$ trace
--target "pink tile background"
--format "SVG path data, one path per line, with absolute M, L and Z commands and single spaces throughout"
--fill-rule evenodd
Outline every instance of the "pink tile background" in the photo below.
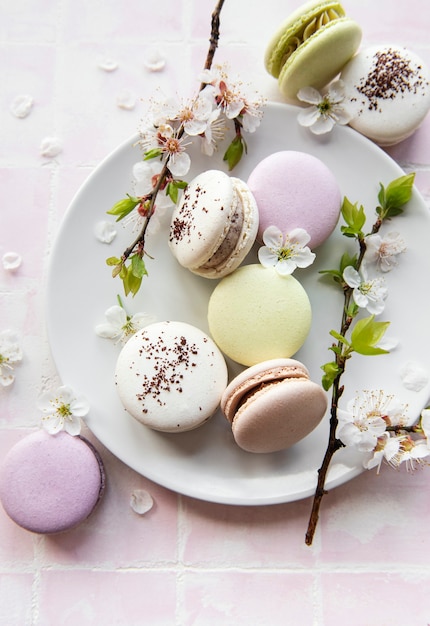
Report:
M 127 468 L 87 432 L 101 453 L 108 475 L 106 495 L 93 515 L 74 531 L 53 537 L 38 537 L 17 527 L 0 508 L 0 626 L 267 626 L 425 626 L 430 623 L 428 555 L 430 551 L 428 467 L 413 475 L 384 469 L 379 476 L 369 472 L 326 495 L 313 547 L 303 545 L 311 500 L 263 507 L 236 507 L 202 502 L 174 494 Z M 146 0 L 142 2 L 63 0 L 3 0 L 0 9 L 0 63 L 2 82 L 0 93 L 0 257 L 9 249 L 21 253 L 24 264 L 13 274 L 0 267 L 0 330 L 13 327 L 22 337 L 24 356 L 12 388 L 0 390 L 0 461 L 14 443 L 38 425 L 37 399 L 42 391 L 56 388 L 59 382 L 46 338 L 44 288 L 51 246 L 70 201 L 98 162 L 136 131 L 149 99 L 158 89 L 168 95 L 192 95 L 207 51 L 210 16 L 215 2 L 208 0 Z M 240 0 L 225 0 L 217 62 L 227 62 L 269 99 L 281 101 L 275 81 L 264 72 L 263 53 L 268 40 L 284 18 L 302 3 L 298 0 L 269 0 L 264 4 Z M 344 0 L 347 13 L 362 25 L 365 43 L 391 41 L 410 46 L 430 64 L 428 0 L 410 0 L 407 6 L 385 0 Z M 416 171 L 416 186 L 430 203 L 430 116 L 414 136 L 387 151 L 406 171 Z M 153 509 L 141 517 L 131 510 L 129 500 L 134 489 L 146 489 L 154 499 Z M 8 110 L 13 99 L 22 93 L 34 97 L 34 106 L 28 118 L 16 119 Z M 63 149 L 55 158 L 42 157 L 39 148 L 45 137 L 58 137 Z M 149 72 L 144 61 L 156 50 L 165 56 L 166 65 L 162 72 Z M 116 99 L 125 89 L 137 98 L 134 110 L 119 109 Z M 119 65 L 115 71 L 106 72 L 97 65 L 107 57 Z

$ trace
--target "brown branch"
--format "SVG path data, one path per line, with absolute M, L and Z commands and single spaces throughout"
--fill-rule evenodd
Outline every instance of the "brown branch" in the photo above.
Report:
M 305 544 L 311 546 L 319 518 L 319 513 L 323 497 L 327 493 L 325 486 L 327 475 L 333 456 L 344 445 L 336 436 L 336 432 L 338 424 L 337 411 L 339 400 L 343 392 L 343 386 L 340 386 L 340 381 L 345 369 L 345 358 L 340 354 L 336 354 L 336 363 L 339 368 L 339 372 L 333 382 L 329 436 L 327 448 L 321 465 L 318 471 L 318 479 L 315 491 L 305 539 Z M 344 290 L 344 303 L 340 335 L 345 336 L 351 326 L 353 319 L 348 312 L 349 306 L 353 291 L 353 289 L 345 285 Z M 366 248 L 365 239 L 360 236 L 359 241 L 360 250 L 356 265 L 357 272 L 362 264 Z M 372 228 L 371 234 L 376 234 L 382 225 L 382 221 L 379 217 Z M 343 347 L 339 341 L 338 348 Z
M 220 14 L 225 0 L 219 0 L 212 14 L 211 19 L 211 28 L 210 45 L 204 67 L 204 69 L 210 69 L 212 65 L 213 60 L 218 44 L 220 33 Z
M 311 545 L 318 522 L 319 518 L 319 513 L 323 497 L 327 492 L 325 488 L 326 479 L 329 467 L 333 456 L 343 445 L 341 441 L 336 438 L 336 431 L 338 423 L 337 414 L 337 404 L 343 390 L 339 385 L 341 374 L 339 374 L 334 382 L 334 386 L 332 398 L 329 439 L 328 444 L 321 466 L 318 471 L 318 480 L 313 500 L 312 507 L 305 539 L 306 545 Z

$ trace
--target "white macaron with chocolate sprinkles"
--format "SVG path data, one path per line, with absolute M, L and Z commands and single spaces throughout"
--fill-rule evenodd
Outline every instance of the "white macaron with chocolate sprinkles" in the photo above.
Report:
M 169 432 L 181 432 L 190 430 L 202 425 L 214 414 L 219 406 L 221 396 L 227 384 L 227 367 L 224 357 L 212 339 L 201 330 L 187 323 L 175 321 L 166 321 L 150 324 L 133 335 L 121 350 L 116 365 L 115 382 L 118 393 L 123 405 L 127 412 L 144 425 L 158 431 Z
M 219 170 L 209 170 L 200 174 L 189 183 L 172 215 L 169 238 L 170 249 L 180 265 L 201 276 L 214 279 L 221 278 L 234 271 L 246 257 L 255 240 L 259 223 L 258 210 L 254 197 L 246 183 Z
M 415 52 L 396 45 L 386 45 L 382 46 L 370 46 L 359 51 L 343 69 L 340 77 L 345 87 L 345 102 L 353 116 L 350 126 L 383 147 L 396 144 L 411 136 L 421 124 L 430 109 L 430 73 L 424 62 Z

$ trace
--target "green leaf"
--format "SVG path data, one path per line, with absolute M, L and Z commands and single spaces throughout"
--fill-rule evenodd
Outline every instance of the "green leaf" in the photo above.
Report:
M 331 330 L 329 334 L 333 337 L 339 342 L 345 345 L 350 346 L 350 344 L 349 342 L 344 336 L 337 332 L 333 330 Z
M 320 274 L 332 277 L 337 283 L 342 283 L 343 281 L 342 273 L 337 270 L 320 270 L 319 272 Z
M 117 265 L 121 263 L 121 259 L 120 259 L 116 257 L 108 257 L 110 258 L 106 259 L 106 263 L 108 266 L 112 266 Z
M 133 276 L 141 279 L 145 275 L 147 275 L 147 271 L 142 257 L 138 254 L 134 254 L 131 258 L 131 272 Z
M 361 236 L 363 227 L 366 221 L 366 217 L 363 206 L 357 207 L 357 204 L 352 204 L 345 196 L 341 210 L 342 216 L 347 226 L 342 226 L 341 231 L 345 236 L 352 237 Z
M 383 322 L 375 321 L 374 314 L 368 317 L 357 321 L 351 333 L 351 346 L 354 351 L 363 355 L 377 355 L 389 353 L 388 351 L 381 348 L 377 347 L 378 342 L 382 339 L 390 323 L 391 322 Z
M 169 182 L 166 187 L 166 195 L 168 195 L 173 203 L 176 204 L 178 199 L 178 188 L 172 183 L 174 182 Z
M 340 262 L 340 272 L 343 278 L 343 273 L 346 267 L 349 266 L 353 266 L 355 269 L 357 262 L 358 258 L 356 254 L 352 256 L 347 252 L 345 252 L 342 256 Z
M 123 278 L 123 283 L 125 295 L 127 296 L 131 293 L 133 296 L 136 295 L 140 288 L 142 280 L 142 277 L 137 277 L 133 274 L 132 267 L 132 263 L 126 268 L 126 272 Z
M 109 257 L 110 258 L 106 259 L 106 265 L 113 267 L 112 273 L 112 277 L 114 278 L 120 274 L 123 266 L 122 261 L 122 260 L 116 257 Z
M 237 135 L 230 144 L 227 149 L 224 155 L 223 160 L 227 162 L 230 172 L 240 161 L 243 155 L 245 148 L 245 144 L 242 137 L 239 135 Z
M 116 203 L 107 213 L 108 214 L 117 216 L 117 221 L 119 221 L 131 212 L 136 206 L 140 204 L 141 199 L 127 195 L 127 198 L 121 200 Z
M 324 390 L 328 391 L 333 384 L 337 376 L 341 374 L 342 370 L 339 367 L 336 362 L 330 362 L 321 366 L 321 368 L 324 372 L 322 379 L 322 385 Z
M 408 203 L 412 195 L 415 177 L 415 173 L 404 175 L 390 182 L 386 188 L 381 183 L 378 198 L 380 205 L 377 209 L 377 214 L 383 219 L 389 219 L 402 213 L 404 205 Z
M 178 201 L 179 191 L 181 189 L 185 189 L 188 184 L 186 181 L 178 180 L 173 180 L 167 184 L 166 189 L 166 196 L 167 194 L 175 205 Z
M 161 156 L 162 152 L 162 150 L 158 148 L 154 148 L 145 152 L 144 155 L 143 160 L 146 161 Z
M 360 309 L 360 308 L 353 300 L 349 305 L 346 311 L 347 316 L 353 318 L 357 315 Z

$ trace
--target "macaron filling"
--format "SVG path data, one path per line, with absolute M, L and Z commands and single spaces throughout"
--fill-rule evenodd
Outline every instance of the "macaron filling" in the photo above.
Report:
M 224 237 L 219 246 L 212 256 L 204 264 L 200 266 L 203 269 L 209 269 L 216 268 L 224 265 L 234 251 L 236 247 L 242 231 L 244 222 L 244 218 L 242 206 L 239 201 L 237 191 L 234 189 L 234 200 L 233 198 L 234 208 L 233 213 L 230 218 L 229 227 Z
M 224 410 L 229 420 L 233 421 L 236 413 L 247 403 L 249 399 L 266 388 L 280 383 L 299 380 L 308 381 L 309 377 L 304 370 L 296 367 L 277 367 L 263 372 L 259 374 L 255 374 L 253 378 L 249 379 L 243 384 L 232 390 L 231 395 L 226 399 Z
M 323 27 L 332 22 L 341 18 L 345 15 L 341 7 L 337 6 L 334 8 L 329 8 L 314 16 L 302 26 L 299 32 L 295 33 L 292 37 L 288 38 L 286 42 L 286 46 L 281 61 L 281 67 L 295 51 L 302 44 Z
M 246 405 L 248 401 L 252 399 L 256 395 L 276 385 L 293 381 L 296 382 L 301 380 L 306 382 L 309 378 L 302 376 L 292 377 L 287 377 L 282 379 L 276 378 L 262 382 L 256 384 L 246 391 L 241 395 L 235 408 L 236 415 L 240 411 L 242 407 Z

